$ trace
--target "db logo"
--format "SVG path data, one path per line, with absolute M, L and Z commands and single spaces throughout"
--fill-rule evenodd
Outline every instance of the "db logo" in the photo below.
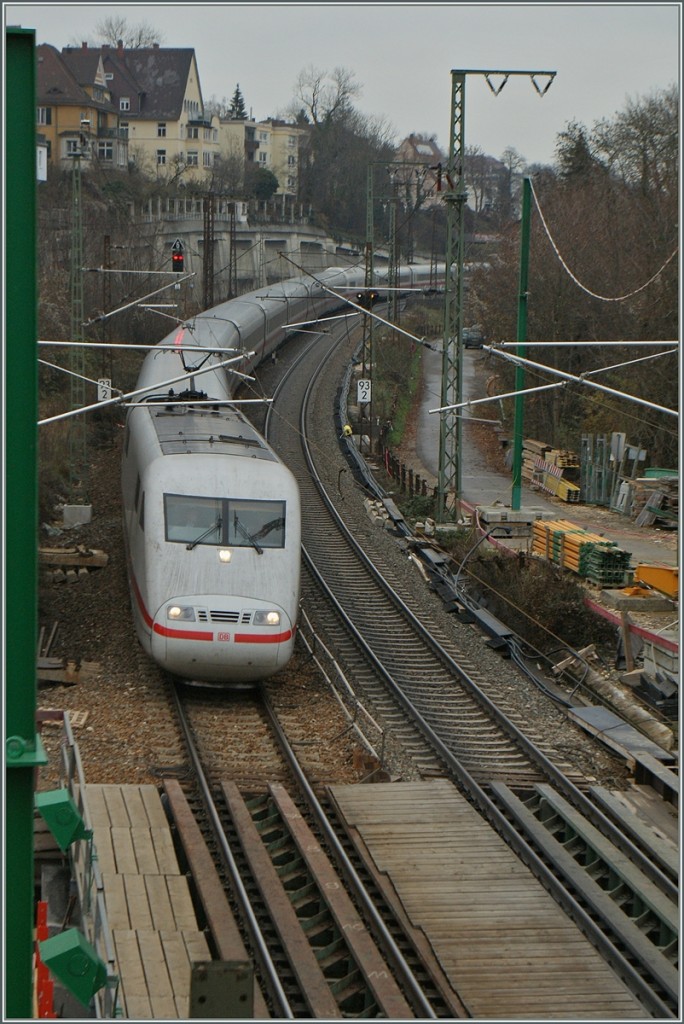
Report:
M 219 632 L 217 635 L 217 641 L 230 641 L 231 637 L 231 634 L 226 632 Z

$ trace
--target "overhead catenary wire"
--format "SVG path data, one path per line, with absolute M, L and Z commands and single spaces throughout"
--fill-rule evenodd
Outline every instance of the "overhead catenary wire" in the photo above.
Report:
M 38 425 L 42 426 L 79 415 L 95 409 L 99 409 L 116 404 L 120 404 L 132 398 L 153 392 L 159 389 L 188 379 L 188 372 L 162 382 L 158 382 L 122 395 L 75 409 L 38 421 Z M 214 364 L 207 365 L 192 371 L 194 377 L 207 372 L 228 366 L 238 361 L 237 357 Z M 243 379 L 254 380 L 254 378 L 239 374 Z
M 430 343 L 423 337 L 419 337 L 405 330 L 399 326 L 381 317 L 370 310 L 356 303 L 348 297 L 322 283 L 315 275 L 301 267 L 293 260 L 285 254 L 282 254 L 285 259 L 303 273 L 307 274 L 325 291 L 351 306 L 359 312 L 374 319 L 395 331 L 406 336 L 415 343 L 421 345 L 434 351 L 440 351 L 440 349 Z M 373 288 L 377 287 L 373 284 Z
M 678 253 L 679 250 L 677 246 L 658 270 L 643 284 L 629 292 L 619 296 L 610 297 L 601 295 L 593 291 L 581 282 L 570 269 L 560 252 L 552 236 L 541 209 L 533 184 L 530 178 L 531 192 L 544 229 L 550 243 L 563 268 L 568 275 L 581 290 L 592 297 L 604 302 L 622 302 L 634 296 L 648 287 L 656 280 Z
M 640 405 L 678 418 L 678 410 L 674 410 L 635 396 L 587 379 L 589 372 L 583 374 L 579 376 L 523 358 L 512 353 L 499 351 L 497 355 L 516 364 L 527 366 L 550 373 L 560 377 L 567 381 L 572 381 L 607 393 L 619 398 L 626 399 Z M 643 359 L 654 359 L 664 355 L 678 354 L 678 349 L 673 349 L 663 353 L 656 353 L 650 356 L 620 364 L 620 367 L 643 361 Z M 494 351 L 490 346 L 482 346 L 487 350 Z
M 621 398 L 625 398 L 658 411 L 678 416 L 678 412 L 590 381 L 586 379 L 590 376 L 633 365 L 667 355 L 678 355 L 678 348 L 641 357 L 591 371 L 587 371 L 579 376 L 566 373 L 555 368 L 534 362 L 508 352 L 502 352 L 495 347 L 483 345 L 483 349 L 499 355 L 503 358 L 515 364 L 520 364 L 563 377 L 564 380 L 520 390 L 495 395 L 480 399 L 470 399 L 461 403 L 428 410 L 430 414 L 444 412 L 500 400 L 506 398 L 564 387 L 572 383 L 585 384 Z

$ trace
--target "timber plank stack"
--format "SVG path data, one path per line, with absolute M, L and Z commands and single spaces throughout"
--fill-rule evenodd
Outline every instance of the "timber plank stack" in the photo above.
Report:
M 171 831 L 158 792 L 153 785 L 89 785 L 85 786 L 103 882 L 107 916 L 116 953 L 122 1015 L 129 1019 L 188 1019 L 192 963 L 212 960 L 204 932 L 199 928 L 187 879 L 178 864 Z
M 573 523 L 565 520 L 545 521 L 533 522 L 533 534 L 532 553 L 542 557 L 574 572 L 600 587 L 620 587 L 631 581 L 630 563 L 631 553 L 619 548 L 615 543 L 601 536 L 584 530 Z

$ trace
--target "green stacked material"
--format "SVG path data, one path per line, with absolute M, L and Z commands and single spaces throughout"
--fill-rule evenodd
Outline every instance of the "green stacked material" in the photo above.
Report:
M 631 581 L 629 566 L 631 554 L 617 547 L 615 543 L 596 534 L 589 533 L 570 522 L 562 520 L 550 522 L 541 521 L 533 523 L 533 551 L 602 587 L 622 586 Z
M 611 543 L 599 544 L 589 543 L 582 545 L 580 557 L 580 575 L 603 587 L 625 585 L 630 579 L 630 566 L 631 553 L 623 550 Z

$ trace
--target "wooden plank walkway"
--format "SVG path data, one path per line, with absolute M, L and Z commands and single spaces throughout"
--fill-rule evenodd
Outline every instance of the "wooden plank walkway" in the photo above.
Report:
M 514 853 L 447 780 L 420 783 L 372 784 L 328 787 L 332 797 L 353 834 L 355 829 L 378 869 L 388 875 L 413 924 L 424 931 L 452 984 L 473 1018 L 518 1019 L 642 1019 L 649 1016 L 588 941 Z
M 114 944 L 120 981 L 120 1000 L 124 1017 L 131 1019 L 188 1019 L 191 963 L 211 960 L 211 956 L 204 933 L 199 929 L 187 880 L 180 870 L 169 825 L 164 812 L 159 794 L 153 785 L 85 785 L 85 791 L 103 883 L 107 916 Z

